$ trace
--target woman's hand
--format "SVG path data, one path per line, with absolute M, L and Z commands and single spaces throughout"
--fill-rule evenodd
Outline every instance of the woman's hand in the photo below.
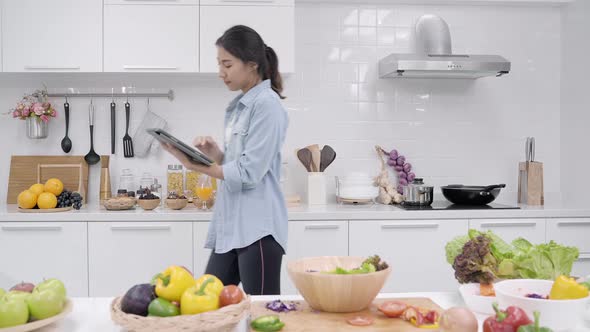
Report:
M 167 143 L 162 143 L 163 149 L 167 151 L 179 160 L 179 162 L 187 168 L 187 169 L 206 174 L 215 178 L 223 180 L 223 171 L 222 167 L 218 164 L 213 164 L 209 166 L 194 162 L 190 159 L 181 151 L 172 145 Z
M 223 159 L 224 154 L 223 153 L 213 138 L 209 136 L 199 136 L 193 140 L 193 145 L 205 154 L 217 162 L 215 163 L 221 164 Z

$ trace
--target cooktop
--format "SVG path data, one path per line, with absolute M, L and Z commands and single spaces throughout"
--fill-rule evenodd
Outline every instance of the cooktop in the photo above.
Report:
M 487 205 L 462 205 L 454 204 L 448 201 L 435 201 L 429 206 L 417 206 L 405 205 L 401 204 L 396 206 L 405 210 L 470 210 L 493 209 L 520 209 L 520 207 L 500 204 L 495 203 L 491 203 Z

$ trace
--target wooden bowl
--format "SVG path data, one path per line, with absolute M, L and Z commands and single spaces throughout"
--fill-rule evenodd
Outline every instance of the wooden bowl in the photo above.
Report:
M 349 269 L 359 267 L 366 258 L 360 257 L 338 256 L 326 256 L 305 258 L 289 262 L 287 266 L 288 273 L 295 286 L 309 305 L 316 310 L 337 313 L 359 312 L 365 309 L 370 305 L 382 288 L 391 271 L 391 267 L 381 271 L 365 274 L 344 275 L 328 274 L 320 272 L 332 270 L 338 267 Z M 310 270 L 318 272 L 305 272 Z
M 131 197 L 116 197 L 105 200 L 103 203 L 104 207 L 108 210 L 126 210 L 131 209 L 135 206 L 136 202 L 135 198 Z
M 139 199 L 137 200 L 137 204 L 145 210 L 152 210 L 156 208 L 160 203 L 160 198 L 156 198 L 158 199 Z
M 188 202 L 188 199 L 166 199 L 166 204 L 168 208 L 175 210 L 179 210 L 187 206 Z

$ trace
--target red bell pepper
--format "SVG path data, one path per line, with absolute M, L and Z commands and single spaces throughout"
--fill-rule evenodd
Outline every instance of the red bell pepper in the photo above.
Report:
M 497 303 L 492 304 L 497 315 L 488 317 L 484 322 L 483 327 L 483 332 L 516 332 L 520 326 L 531 324 L 532 322 L 527 315 L 525 311 L 518 307 L 510 306 L 504 311 L 500 310 Z

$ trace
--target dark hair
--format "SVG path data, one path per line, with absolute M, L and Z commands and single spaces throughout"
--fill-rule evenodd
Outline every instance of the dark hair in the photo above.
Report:
M 270 47 L 266 45 L 261 37 L 256 31 L 249 27 L 242 25 L 237 25 L 226 30 L 222 36 L 217 39 L 215 45 L 222 47 L 231 54 L 245 63 L 252 62 L 258 64 L 258 73 L 263 80 L 270 79 L 272 89 L 278 94 L 281 99 L 286 98 L 280 94 L 283 90 L 282 79 L 278 69 L 278 58 L 274 50 Z

